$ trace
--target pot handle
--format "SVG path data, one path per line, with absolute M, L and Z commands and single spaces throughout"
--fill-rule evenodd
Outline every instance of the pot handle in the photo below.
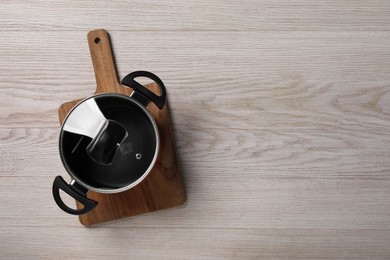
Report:
M 61 176 L 57 176 L 54 180 L 52 188 L 53 197 L 58 206 L 64 211 L 70 214 L 77 215 L 85 214 L 90 211 L 96 207 L 98 203 L 96 201 L 88 199 L 86 196 L 86 193 L 88 190 L 76 183 L 72 184 L 67 184 Z M 73 209 L 67 206 L 63 201 L 60 196 L 59 190 L 62 190 L 82 204 L 85 207 L 81 209 Z
M 164 85 L 160 78 L 154 74 L 150 72 L 146 71 L 136 71 L 129 74 L 122 79 L 121 83 L 134 89 L 132 96 L 139 101 L 146 107 L 151 100 L 161 111 L 164 106 L 166 99 L 166 90 Z M 160 89 L 161 95 L 159 96 L 149 90 L 135 80 L 138 77 L 146 77 L 153 80 L 158 85 Z

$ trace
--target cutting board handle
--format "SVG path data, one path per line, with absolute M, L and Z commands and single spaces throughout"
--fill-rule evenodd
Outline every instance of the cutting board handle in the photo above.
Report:
M 110 40 L 108 33 L 103 29 L 97 29 L 89 32 L 87 37 L 95 75 L 97 86 L 95 93 L 110 92 L 116 92 L 120 91 L 120 88 L 123 88 L 119 82 L 117 72 L 114 61 L 113 56 Z

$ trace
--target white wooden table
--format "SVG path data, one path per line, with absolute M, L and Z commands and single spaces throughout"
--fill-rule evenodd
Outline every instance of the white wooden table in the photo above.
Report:
M 390 259 L 390 1 L 286 1 L 160 1 L 6 1 L 0 4 L 0 259 L 82 259 L 182 259 L 345 258 Z M 87 31 L 103 27 L 110 33 L 120 77 L 131 71 L 142 69 L 154 72 L 166 82 L 180 163 L 189 199 L 184 207 L 143 215 L 89 228 L 80 225 L 77 218 L 63 213 L 53 202 L 50 185 L 57 174 L 68 177 L 60 161 L 58 150 L 59 125 L 56 110 L 63 102 L 90 95 L 96 87 L 86 39 Z

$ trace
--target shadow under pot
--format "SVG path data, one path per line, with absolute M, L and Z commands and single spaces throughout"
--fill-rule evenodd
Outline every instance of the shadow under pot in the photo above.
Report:
M 151 102 L 155 103 L 158 108 L 162 109 L 165 104 L 166 92 L 163 82 L 154 74 L 144 71 L 137 71 L 129 74 L 121 81 L 122 84 L 133 88 L 134 92 L 129 96 L 113 93 L 98 94 L 87 98 L 78 103 L 68 114 L 63 123 L 60 134 L 59 143 L 60 156 L 63 164 L 72 179 L 69 185 L 60 175 L 55 178 L 52 189 L 54 199 L 58 206 L 65 212 L 76 215 L 86 214 L 97 206 L 97 202 L 86 197 L 89 190 L 100 193 L 117 193 L 130 189 L 142 181 L 151 171 L 157 159 L 160 141 L 157 125 L 152 115 L 146 110 L 146 106 Z M 146 77 L 151 79 L 159 85 L 161 96 L 156 95 L 134 80 L 138 77 Z M 60 197 L 60 190 L 62 190 L 84 206 L 80 209 L 74 209 L 67 206 Z

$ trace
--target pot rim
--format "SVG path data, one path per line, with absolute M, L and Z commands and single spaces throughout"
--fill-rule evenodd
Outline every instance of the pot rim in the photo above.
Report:
M 129 96 L 124 94 L 118 93 L 98 93 L 83 99 L 74 106 L 67 114 L 61 126 L 60 134 L 59 139 L 59 151 L 61 160 L 63 165 L 71 178 L 71 184 L 75 181 L 90 191 L 107 194 L 117 193 L 125 191 L 132 188 L 138 184 L 148 176 L 155 164 L 159 153 L 160 145 L 160 139 L 159 134 L 158 127 L 153 117 L 149 111 L 140 102 L 135 99 L 131 97 L 134 92 Z M 123 98 L 133 103 L 139 107 L 146 115 L 149 119 L 152 124 L 155 133 L 156 143 L 154 155 L 152 161 L 147 169 L 142 176 L 135 181 L 126 186 L 119 188 L 97 188 L 90 185 L 86 183 L 79 179 L 75 173 L 71 170 L 64 158 L 63 153 L 62 145 L 63 131 L 64 125 L 68 118 L 71 113 L 81 104 L 85 101 L 92 98 L 100 97 L 102 96 Z

